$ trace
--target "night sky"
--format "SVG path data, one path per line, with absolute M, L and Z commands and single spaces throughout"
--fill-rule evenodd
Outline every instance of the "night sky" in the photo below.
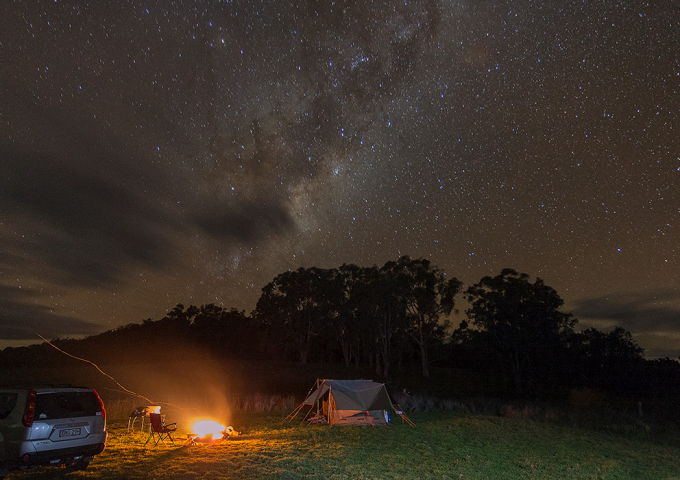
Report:
M 404 255 L 425 259 L 469 285 L 509 267 L 541 278 L 560 294 L 582 327 L 629 329 L 650 358 L 680 355 L 680 8 L 676 1 L 438 1 L 434 0 L 334 1 L 4 1 L 0 18 L 0 348 L 40 341 L 37 334 L 51 338 L 92 334 L 148 318 L 160 318 L 177 303 L 253 310 L 263 286 L 289 268 L 381 265 Z

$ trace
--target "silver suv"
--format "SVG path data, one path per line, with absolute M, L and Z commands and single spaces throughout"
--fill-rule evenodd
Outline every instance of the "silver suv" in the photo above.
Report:
M 72 470 L 81 470 L 86 468 L 95 455 L 101 453 L 104 449 L 107 436 L 106 425 L 106 412 L 102 401 L 96 391 L 89 388 L 60 386 L 56 387 L 25 388 L 17 387 L 0 387 L 0 478 L 15 468 L 28 468 L 41 465 L 65 465 Z

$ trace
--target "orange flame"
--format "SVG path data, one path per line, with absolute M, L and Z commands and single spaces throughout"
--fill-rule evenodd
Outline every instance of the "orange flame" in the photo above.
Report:
M 207 419 L 195 421 L 192 425 L 192 433 L 194 433 L 200 438 L 210 436 L 215 439 L 222 437 L 223 433 L 226 429 L 225 426 L 216 421 Z

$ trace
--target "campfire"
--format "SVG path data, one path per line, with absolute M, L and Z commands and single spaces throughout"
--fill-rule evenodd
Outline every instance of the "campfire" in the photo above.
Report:
M 211 444 L 216 443 L 239 435 L 231 426 L 225 426 L 217 421 L 206 419 L 194 421 L 191 428 L 192 433 L 189 434 L 189 441 L 193 444 Z

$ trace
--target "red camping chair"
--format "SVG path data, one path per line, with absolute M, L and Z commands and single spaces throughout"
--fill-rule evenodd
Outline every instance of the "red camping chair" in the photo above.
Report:
M 165 443 L 164 439 L 170 439 L 173 445 L 176 445 L 174 441 L 174 435 L 177 429 L 176 423 L 166 424 L 162 419 L 161 414 L 155 413 L 149 413 L 150 423 L 150 434 L 144 445 L 145 445 L 153 438 L 157 436 L 154 445 L 156 445 L 160 442 Z

